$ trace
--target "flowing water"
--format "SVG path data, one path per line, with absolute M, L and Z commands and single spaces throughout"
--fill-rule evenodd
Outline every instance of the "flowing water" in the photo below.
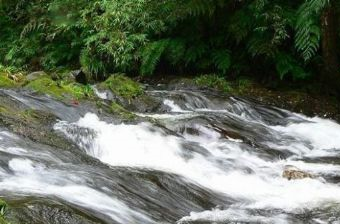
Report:
M 134 124 L 120 123 L 101 118 L 94 110 L 90 111 L 64 106 L 48 98 L 34 99 L 15 92 L 10 93 L 12 97 L 25 103 L 31 107 L 53 111 L 62 119 L 54 125 L 54 130 L 72 140 L 79 146 L 80 150 L 74 152 L 52 148 L 48 146 L 35 143 L 10 133 L 4 128 L 0 129 L 0 195 L 21 209 L 22 223 L 118 223 L 123 224 L 180 223 L 340 223 L 340 132 L 340 126 L 335 122 L 319 118 L 310 118 L 283 110 L 262 105 L 252 101 L 197 91 L 150 89 L 148 95 L 163 102 L 163 106 L 152 113 L 137 115 L 143 118 L 142 122 Z M 286 165 L 292 165 L 312 174 L 316 177 L 290 181 L 282 178 L 282 173 Z

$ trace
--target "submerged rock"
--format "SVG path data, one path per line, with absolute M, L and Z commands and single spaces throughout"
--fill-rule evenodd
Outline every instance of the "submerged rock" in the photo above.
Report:
M 301 170 L 294 166 L 288 165 L 286 165 L 282 175 L 283 178 L 289 179 L 287 180 L 292 180 L 308 178 L 315 178 L 315 176 L 307 172 Z

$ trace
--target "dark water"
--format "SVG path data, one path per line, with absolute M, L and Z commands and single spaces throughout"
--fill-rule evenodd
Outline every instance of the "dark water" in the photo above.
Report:
M 174 90 L 166 90 L 159 88 L 148 90 L 149 95 L 163 102 L 163 106 L 151 114 L 138 114 L 145 121 L 134 124 L 111 122 L 97 114 L 96 110 L 90 107 L 72 106 L 57 102 L 48 97 L 40 97 L 27 93 L 7 92 L 13 99 L 21 101 L 28 107 L 48 111 L 57 115 L 62 120 L 55 123 L 55 131 L 74 141 L 81 148 L 77 151 L 58 149 L 32 142 L 8 132 L 4 127 L 0 128 L 0 196 L 10 202 L 11 210 L 7 217 L 17 222 L 37 224 L 44 223 L 116 223 L 125 224 L 132 223 L 269 223 L 340 223 L 340 187 L 338 183 L 340 171 L 340 126 L 334 122 L 318 118 L 309 118 L 276 108 L 272 108 L 247 100 L 196 91 Z M 285 165 L 292 165 L 311 173 L 318 178 L 289 181 L 281 178 Z

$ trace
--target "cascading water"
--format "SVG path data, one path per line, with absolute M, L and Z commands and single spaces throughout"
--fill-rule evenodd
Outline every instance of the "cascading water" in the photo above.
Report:
M 5 131 L 0 132 L 0 152 L 2 156 L 0 160 L 0 193 L 6 192 L 8 198 L 46 197 L 67 205 L 91 216 L 87 221 L 97 223 L 289 223 L 340 223 L 340 187 L 338 183 L 340 170 L 340 126 L 335 122 L 319 118 L 309 118 L 280 109 L 268 107 L 246 100 L 213 95 L 196 91 L 177 91 L 151 90 L 148 94 L 163 101 L 164 107 L 152 114 L 137 114 L 145 120 L 136 124 L 114 124 L 103 120 L 94 113 L 87 113 L 77 121 L 63 120 L 54 125 L 54 129 L 74 141 L 83 151 L 75 153 L 49 148 L 20 138 Z M 289 181 L 281 176 L 286 165 L 291 165 L 312 174 L 316 177 Z

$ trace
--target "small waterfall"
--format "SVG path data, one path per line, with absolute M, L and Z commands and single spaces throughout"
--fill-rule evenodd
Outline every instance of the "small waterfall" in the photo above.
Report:
M 332 121 L 316 118 L 309 118 L 282 110 L 266 108 L 237 100 L 232 98 L 229 105 L 222 107 L 223 103 L 215 105 L 213 109 L 208 108 L 182 107 L 173 99 L 173 91 L 170 96 L 164 100 L 164 105 L 169 107 L 170 111 L 164 116 L 152 114 L 143 114 L 154 118 L 158 118 L 165 128 L 170 129 L 179 135 L 170 135 L 161 127 L 157 127 L 149 123 L 130 125 L 123 124 L 115 125 L 102 121 L 94 114 L 88 114 L 77 122 L 73 124 L 57 124 L 55 128 L 62 131 L 69 137 L 75 140 L 75 135 L 69 133 L 65 126 L 72 125 L 93 130 L 96 134 L 92 145 L 84 148 L 88 153 L 106 163 L 113 166 L 138 167 L 172 173 L 176 174 L 207 189 L 226 195 L 234 200 L 233 209 L 205 211 L 201 213 L 193 213 L 189 216 L 180 219 L 180 223 L 187 221 L 216 221 L 284 223 L 292 218 L 288 214 L 301 210 L 310 210 L 317 209 L 323 204 L 338 204 L 340 200 L 340 187 L 336 184 L 325 181 L 321 176 L 330 177 L 336 175 L 340 170 L 340 166 L 336 164 L 331 164 L 308 162 L 308 158 L 335 156 L 339 155 L 340 144 L 337 140 L 340 136 L 340 126 Z M 289 181 L 281 177 L 285 165 L 294 165 L 321 177 L 320 178 Z M 228 137 L 229 132 L 223 133 L 216 130 L 217 125 L 221 131 L 231 129 L 241 137 L 250 138 L 262 146 L 258 148 L 234 136 Z M 254 210 L 264 210 L 281 211 L 286 214 L 279 217 L 261 216 L 254 214 Z M 287 151 L 291 154 L 286 158 L 281 158 L 279 154 L 270 154 L 261 147 L 272 149 L 269 153 Z M 208 105 L 214 103 L 209 100 L 198 105 Z M 178 114 L 191 115 L 190 119 L 178 116 Z M 86 137 L 77 144 L 83 141 L 87 141 Z

